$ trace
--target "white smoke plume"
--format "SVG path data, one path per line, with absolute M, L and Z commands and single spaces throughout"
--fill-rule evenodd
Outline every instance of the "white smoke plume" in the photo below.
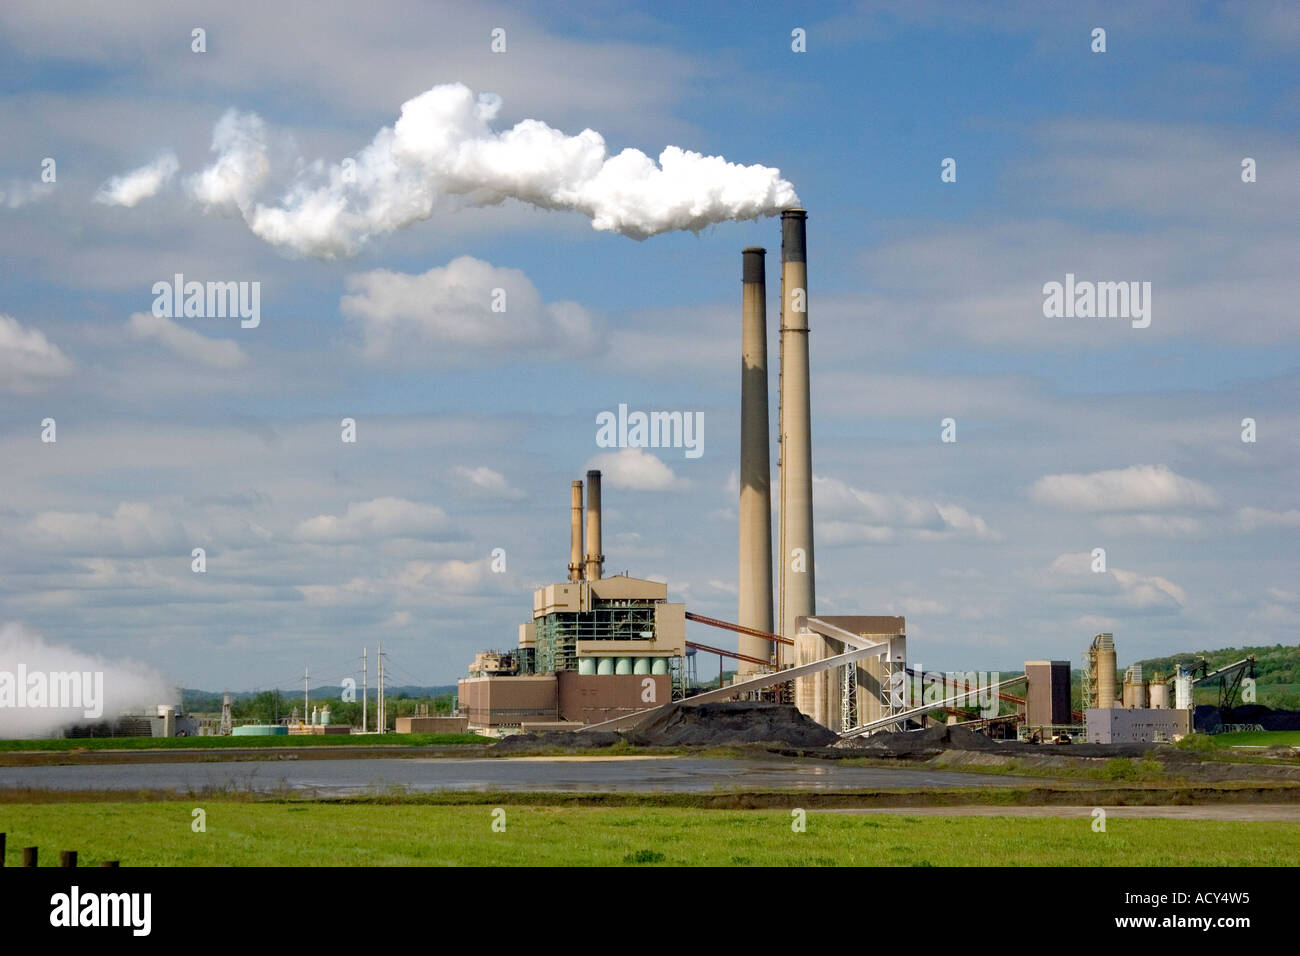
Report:
M 42 637 L 15 621 L 0 626 L 0 739 L 44 738 L 57 737 L 68 725 L 112 720 L 124 712 L 156 712 L 157 704 L 176 703 L 176 689 L 151 667 L 132 661 L 112 661 L 68 647 L 48 644 Z M 25 674 L 28 684 L 45 680 L 50 674 L 74 673 L 102 674 L 102 700 L 91 701 L 94 707 L 103 711 L 99 720 L 86 718 L 86 706 L 52 707 L 50 699 L 42 706 L 15 705 L 11 697 L 15 690 L 25 695 L 28 687 L 14 687 L 16 676 Z
M 156 194 L 169 182 L 179 169 L 179 161 L 174 153 L 168 151 L 161 154 L 151 162 L 139 168 L 112 178 L 103 184 L 93 200 L 101 204 L 131 207 Z
M 368 146 L 339 164 L 298 162 L 277 202 L 259 200 L 272 174 L 265 124 L 256 114 L 227 111 L 214 130 L 215 163 L 187 180 L 189 194 L 210 210 L 240 214 L 254 233 L 269 243 L 306 255 L 324 258 L 353 255 L 368 240 L 429 218 L 443 209 L 492 205 L 513 199 L 542 208 L 579 211 L 591 217 L 593 228 L 641 239 L 672 230 L 698 230 L 719 222 L 770 216 L 799 203 L 793 187 L 776 169 L 758 165 L 744 166 L 668 145 L 656 161 L 635 148 L 610 156 L 603 137 L 590 128 L 573 137 L 531 118 L 501 132 L 491 129 L 502 103 L 495 94 L 476 95 L 461 83 L 437 86 L 404 103 L 395 125 L 381 129 Z

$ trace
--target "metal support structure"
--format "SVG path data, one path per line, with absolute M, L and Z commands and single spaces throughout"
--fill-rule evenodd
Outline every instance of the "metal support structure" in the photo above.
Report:
M 857 726 L 843 732 L 841 737 L 846 739 L 884 729 L 889 726 L 933 710 L 952 706 L 966 699 L 971 692 L 968 688 L 953 696 L 930 704 L 916 707 Z M 996 683 L 993 688 L 999 688 L 1023 680 L 1023 675 Z
M 855 635 L 852 639 L 857 643 L 866 645 L 822 660 L 784 669 L 695 695 L 682 702 L 686 707 L 736 697 L 777 684 L 855 663 L 860 660 L 880 653 L 882 648 L 888 649 L 888 642 L 870 643 Z M 590 724 L 573 731 L 579 733 L 599 729 L 616 729 L 609 725 L 630 721 L 636 718 L 644 719 L 663 707 L 650 708 L 597 724 Z

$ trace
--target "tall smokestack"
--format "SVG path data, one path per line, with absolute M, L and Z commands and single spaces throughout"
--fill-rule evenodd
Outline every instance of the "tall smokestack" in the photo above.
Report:
M 796 617 L 815 614 L 811 433 L 807 303 L 806 238 L 806 210 L 792 209 L 782 212 L 782 288 L 779 441 L 780 519 L 780 634 L 792 640 L 796 633 Z
M 579 480 L 574 480 L 571 485 L 571 540 L 570 559 L 568 567 L 570 583 L 582 580 L 584 572 L 583 539 L 583 483 Z
M 587 548 L 585 576 L 588 581 L 599 580 L 602 575 L 604 556 L 601 550 L 602 545 L 601 510 L 601 471 L 590 469 L 587 473 Z
M 739 523 L 738 624 L 769 632 L 773 631 L 771 511 L 766 314 L 765 248 L 749 247 L 742 252 L 742 358 Z M 749 635 L 739 635 L 738 648 L 741 654 L 766 660 L 772 656 L 772 642 Z M 740 675 L 755 672 L 759 666 L 744 660 L 737 663 Z

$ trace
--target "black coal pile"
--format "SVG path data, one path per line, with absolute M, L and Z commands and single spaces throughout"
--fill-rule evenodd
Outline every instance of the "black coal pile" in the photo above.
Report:
M 792 705 L 761 702 L 719 702 L 691 706 L 681 705 L 668 709 L 625 735 L 631 743 L 644 746 L 713 746 L 756 743 L 775 743 L 797 748 L 827 747 L 838 739 L 838 735 L 800 712 Z
M 883 756 L 930 756 L 949 750 L 966 750 L 998 752 L 1021 747 L 1014 742 L 997 741 L 985 735 L 959 727 L 939 725 L 916 731 L 889 733 L 877 733 L 870 736 L 853 738 L 843 742 L 840 746 L 868 752 L 876 751 Z
M 1198 705 L 1195 709 L 1194 719 L 1196 728 L 1205 732 L 1215 732 L 1222 723 L 1246 724 L 1258 724 L 1268 731 L 1281 731 L 1300 730 L 1300 711 L 1276 710 L 1259 704 L 1245 704 L 1227 711 L 1220 711 L 1217 707 L 1210 705 Z

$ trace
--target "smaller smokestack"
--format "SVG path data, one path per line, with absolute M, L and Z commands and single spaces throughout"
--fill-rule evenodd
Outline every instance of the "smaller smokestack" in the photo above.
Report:
M 584 574 L 583 553 L 583 484 L 581 480 L 574 480 L 571 485 L 571 540 L 570 559 L 568 567 L 570 582 L 576 582 L 582 580 Z
M 604 556 L 602 552 L 601 475 L 600 470 L 588 470 L 587 475 L 587 547 L 585 576 L 588 581 L 599 580 L 602 575 Z

